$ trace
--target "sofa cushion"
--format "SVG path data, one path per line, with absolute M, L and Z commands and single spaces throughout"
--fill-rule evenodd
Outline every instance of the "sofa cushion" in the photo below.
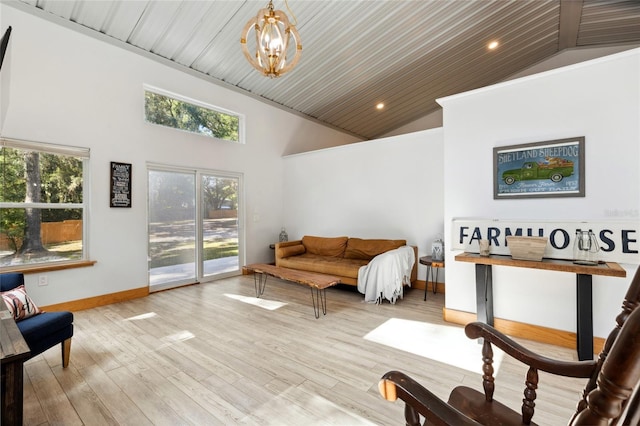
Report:
M 305 246 L 302 244 L 298 244 L 289 246 L 281 247 L 277 247 L 277 258 L 283 258 L 299 255 L 305 253 Z
M 321 256 L 338 257 L 343 257 L 345 249 L 347 245 L 348 237 L 329 237 L 303 236 L 302 241 L 307 253 Z
M 21 285 L 11 290 L 0 293 L 4 302 L 15 321 L 19 321 L 31 317 L 40 313 L 41 311 L 27 294 L 24 285 Z
M 370 260 L 382 253 L 399 248 L 400 247 L 406 245 L 406 240 L 371 239 L 349 238 L 345 251 L 344 257 L 348 259 L 355 259 Z
M 55 333 L 68 327 L 73 324 L 73 313 L 66 311 L 60 311 L 58 312 L 47 312 L 19 324 L 19 328 L 25 339 L 34 340 L 43 339 L 46 335 Z
M 47 350 L 57 344 L 73 336 L 73 313 L 66 311 L 59 312 L 44 312 L 28 319 L 17 323 L 19 329 L 30 349 L 31 353 L 31 358 Z
M 348 259 L 322 256 L 306 253 L 305 254 L 282 259 L 280 259 L 278 266 L 288 268 L 337 276 L 357 279 L 358 275 L 358 271 L 360 267 L 366 265 L 369 261 L 357 259 Z
M 0 292 L 3 292 L 11 290 L 21 285 L 24 285 L 24 277 L 23 273 L 2 273 L 0 276 Z

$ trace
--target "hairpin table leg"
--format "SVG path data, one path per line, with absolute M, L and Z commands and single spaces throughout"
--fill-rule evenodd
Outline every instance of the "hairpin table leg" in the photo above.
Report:
M 320 315 L 320 310 L 322 310 L 323 315 L 326 315 L 326 290 L 322 289 L 315 288 L 315 294 L 314 291 L 314 287 L 310 287 L 311 290 L 312 300 L 314 310 L 315 318 L 318 319 Z
M 266 285 L 268 275 L 263 273 L 256 272 L 255 274 L 254 272 L 254 285 L 256 293 L 256 297 L 258 298 L 262 295 L 263 295 Z

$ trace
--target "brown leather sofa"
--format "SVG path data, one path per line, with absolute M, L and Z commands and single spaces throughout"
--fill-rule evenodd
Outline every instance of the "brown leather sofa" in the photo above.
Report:
M 366 239 L 343 237 L 329 237 L 305 236 L 300 240 L 277 243 L 275 249 L 275 256 L 276 266 L 331 275 L 340 277 L 342 283 L 356 286 L 359 268 L 367 264 L 377 255 L 406 245 L 406 240 L 370 239 Z M 411 284 L 415 283 L 417 276 L 417 247 L 414 246 L 415 260 L 411 275 Z

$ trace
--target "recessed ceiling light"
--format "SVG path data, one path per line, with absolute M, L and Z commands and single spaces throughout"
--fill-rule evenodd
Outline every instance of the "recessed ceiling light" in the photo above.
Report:
M 491 41 L 487 46 L 489 50 L 493 50 L 497 48 L 499 44 L 499 42 L 495 40 L 493 41 Z
M 376 105 L 376 109 L 380 110 L 384 109 L 385 106 L 384 103 L 381 102 Z

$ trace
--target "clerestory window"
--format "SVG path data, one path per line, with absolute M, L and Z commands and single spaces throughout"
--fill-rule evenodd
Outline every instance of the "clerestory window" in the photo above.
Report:
M 0 138 L 0 267 L 43 264 L 87 260 L 88 254 L 84 244 L 87 225 L 86 186 L 85 181 L 88 173 L 89 149 L 63 146 Z
M 147 122 L 186 131 L 219 139 L 238 143 L 242 143 L 242 133 L 243 117 L 238 114 L 200 102 L 183 98 L 155 88 L 145 87 L 145 118 Z

